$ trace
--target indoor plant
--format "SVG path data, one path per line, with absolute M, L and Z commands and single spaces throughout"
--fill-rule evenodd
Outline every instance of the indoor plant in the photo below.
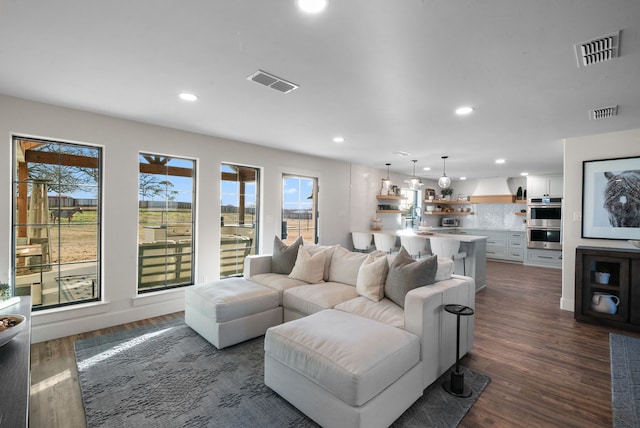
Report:
M 450 200 L 450 198 L 453 193 L 453 189 L 451 188 L 445 188 L 441 190 L 442 198 L 448 200 Z

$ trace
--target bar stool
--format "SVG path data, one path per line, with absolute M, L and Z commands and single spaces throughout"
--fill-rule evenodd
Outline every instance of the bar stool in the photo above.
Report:
M 383 233 L 373 233 L 374 237 L 375 246 L 377 250 L 390 254 L 397 249 L 396 244 L 396 236 L 391 234 Z
M 463 275 L 466 275 L 466 268 L 465 259 L 468 253 L 464 252 L 459 252 L 460 241 L 452 238 L 436 237 L 430 237 L 431 251 L 439 257 L 452 259 L 454 261 L 461 259 L 463 266 Z
M 354 251 L 362 252 L 367 253 L 371 251 L 372 233 L 370 232 L 352 232 L 352 240 Z

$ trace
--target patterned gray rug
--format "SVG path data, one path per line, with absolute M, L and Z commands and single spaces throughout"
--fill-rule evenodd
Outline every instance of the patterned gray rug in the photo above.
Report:
M 612 397 L 613 422 L 614 428 L 640 427 L 640 339 L 632 337 L 610 333 L 610 350 Z
M 78 341 L 75 346 L 80 383 L 88 427 L 312 427 L 317 425 L 263 384 L 263 336 L 222 350 L 217 349 L 184 324 L 183 318 L 156 325 Z M 423 396 L 394 423 L 394 427 L 456 427 L 490 381 L 488 377 L 465 368 L 465 383 L 471 386 L 473 393 L 469 398 L 455 398 L 446 393 L 441 386 L 442 381 L 449 378 L 448 373 L 428 388 Z

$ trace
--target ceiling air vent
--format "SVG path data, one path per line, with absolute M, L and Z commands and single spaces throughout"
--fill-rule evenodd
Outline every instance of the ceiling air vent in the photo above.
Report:
M 619 51 L 620 31 L 607 35 L 585 42 L 577 44 L 575 46 L 576 55 L 579 68 L 588 66 L 593 64 L 610 60 L 619 56 Z
M 589 116 L 591 120 L 598 120 L 603 119 L 610 118 L 617 115 L 618 107 L 617 105 L 615 106 L 606 107 L 590 110 L 589 112 Z
M 299 85 L 294 84 L 269 73 L 265 72 L 261 70 L 259 70 L 246 78 L 249 80 L 258 83 L 284 93 L 288 93 L 298 88 Z

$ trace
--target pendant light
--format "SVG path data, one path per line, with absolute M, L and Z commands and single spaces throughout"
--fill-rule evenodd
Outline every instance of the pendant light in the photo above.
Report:
M 411 191 L 412 190 L 416 190 L 420 188 L 423 184 L 422 180 L 416 176 L 415 169 L 415 167 L 417 160 L 412 160 L 413 166 L 413 175 L 410 179 L 409 182 Z
M 442 156 L 443 162 L 443 175 L 439 178 L 438 183 L 439 187 L 444 189 L 449 188 L 451 184 L 451 180 L 450 178 L 446 176 L 446 172 L 445 168 L 446 160 L 449 156 Z
M 389 189 L 391 186 L 391 181 L 389 177 L 389 168 L 391 164 L 392 163 L 386 163 L 387 169 L 387 177 L 382 179 L 382 185 L 380 194 L 382 195 L 384 194 L 388 194 Z M 382 193 L 385 192 L 387 193 Z

